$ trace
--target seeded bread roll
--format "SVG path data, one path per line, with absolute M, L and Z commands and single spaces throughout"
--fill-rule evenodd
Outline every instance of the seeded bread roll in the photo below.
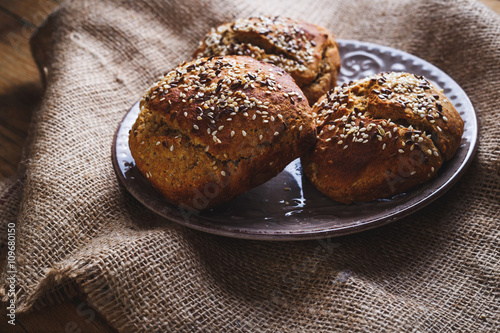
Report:
M 205 57 L 217 55 L 247 55 L 262 61 L 274 64 L 285 69 L 295 80 L 298 86 L 302 89 L 310 104 L 314 104 L 319 98 L 336 85 L 336 80 L 341 63 L 337 44 L 333 35 L 324 28 L 319 26 L 302 21 L 283 17 L 268 17 L 262 16 L 245 19 L 240 19 L 234 22 L 224 24 L 212 30 L 200 43 L 199 47 L 194 53 L 194 57 Z
M 374 76 L 337 88 L 320 99 L 313 109 L 318 132 L 318 140 L 314 147 L 302 159 L 303 168 L 307 176 L 320 191 L 331 198 L 342 203 L 362 202 L 389 197 L 402 193 L 433 178 L 444 162 L 452 158 L 460 144 L 464 124 L 459 114 L 444 94 L 423 77 L 405 73 L 385 73 Z
M 129 140 L 130 149 L 140 172 L 173 204 L 201 210 L 212 207 L 267 181 L 281 172 L 288 163 L 300 156 L 314 144 L 316 134 L 311 109 L 306 99 L 291 77 L 281 68 L 242 56 L 201 58 L 181 65 L 162 78 L 147 91 L 140 103 L 141 112 L 130 133 Z

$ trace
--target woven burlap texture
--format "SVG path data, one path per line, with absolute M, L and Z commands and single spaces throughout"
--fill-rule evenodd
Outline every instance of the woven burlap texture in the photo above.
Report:
M 422 1 L 380 0 L 336 1 L 318 0 L 284 1 L 250 0 L 117 1 L 83 0 L 64 3 L 51 17 L 32 42 L 36 60 L 44 70 L 47 87 L 41 106 L 35 115 L 23 181 L 4 182 L 0 188 L 1 232 L 9 222 L 16 222 L 17 244 L 17 310 L 24 311 L 83 292 L 89 302 L 114 326 L 123 332 L 258 332 L 263 331 L 310 332 L 327 331 L 490 332 L 500 327 L 500 245 L 499 216 L 500 196 L 500 21 L 494 13 L 474 1 L 428 0 Z M 261 14 L 290 16 L 323 25 L 340 38 L 375 42 L 410 52 L 440 67 L 460 84 L 471 99 L 481 122 L 480 143 L 476 158 L 465 176 L 445 195 L 436 202 L 409 217 L 376 230 L 322 241 L 276 242 L 237 240 L 206 234 L 181 227 L 151 213 L 121 187 L 114 173 L 110 157 L 113 135 L 124 114 L 156 77 L 189 58 L 201 38 L 211 27 L 238 18 Z M 7 300 L 4 274 L 2 291 Z

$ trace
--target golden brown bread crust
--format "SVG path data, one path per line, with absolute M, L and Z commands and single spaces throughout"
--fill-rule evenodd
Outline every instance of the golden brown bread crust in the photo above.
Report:
M 302 158 L 303 169 L 308 177 L 322 193 L 339 202 L 347 203 L 368 201 L 393 196 L 404 192 L 432 178 L 444 162 L 452 158 L 459 146 L 463 132 L 463 120 L 445 95 L 423 77 L 405 73 L 382 73 L 338 88 L 322 97 L 313 108 L 318 132 L 318 140 L 314 147 Z
M 302 21 L 278 16 L 274 17 L 261 16 L 247 19 L 241 19 L 234 22 L 224 24 L 211 30 L 209 34 L 204 37 L 198 48 L 194 53 L 194 57 L 205 57 L 217 55 L 247 55 L 259 60 L 273 64 L 283 68 L 294 78 L 298 86 L 303 90 L 311 106 L 320 97 L 336 85 L 336 80 L 341 63 L 337 44 L 333 35 L 324 28 L 319 26 Z
M 201 58 L 177 67 L 149 89 L 140 102 L 141 112 L 130 133 L 129 144 L 138 169 L 172 204 L 183 205 L 199 210 L 212 207 L 265 182 L 279 173 L 290 162 L 301 155 L 313 145 L 316 135 L 311 109 L 306 99 L 291 77 L 281 68 L 242 56 Z

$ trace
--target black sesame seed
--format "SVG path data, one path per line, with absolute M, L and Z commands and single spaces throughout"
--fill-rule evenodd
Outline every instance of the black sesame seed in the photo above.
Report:
M 215 93 L 219 93 L 220 92 L 222 88 L 222 83 L 220 79 L 219 81 L 216 88 Z
M 241 84 L 242 82 L 243 81 L 239 80 L 235 82 L 230 86 L 230 89 L 234 90 L 238 88 Z

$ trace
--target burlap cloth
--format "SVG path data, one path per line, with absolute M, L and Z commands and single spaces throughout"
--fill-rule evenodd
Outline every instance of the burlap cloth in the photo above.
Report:
M 500 233 L 499 229 L 500 177 L 500 20 L 494 13 L 474 1 L 408 1 L 394 0 L 338 1 L 316 0 L 294 1 L 241 0 L 124 1 L 68 1 L 57 10 L 33 40 L 34 55 L 46 74 L 46 90 L 40 110 L 35 114 L 22 180 L 5 180 L 0 186 L 0 209 L 4 251 L 6 224 L 15 221 L 17 240 L 17 312 L 24 311 L 80 293 L 120 331 L 219 332 L 256 332 L 260 331 L 305 332 L 330 331 L 492 332 L 500 328 Z M 378 229 L 349 236 L 321 241 L 281 242 L 246 241 L 215 236 L 180 227 L 153 214 L 122 189 L 113 172 L 110 155 L 114 131 L 127 110 L 156 77 L 189 57 L 204 33 L 219 23 L 258 14 L 283 15 L 304 19 L 328 27 L 338 38 L 355 39 L 387 45 L 410 52 L 442 68 L 464 88 L 480 117 L 480 145 L 474 163 L 462 180 L 437 202 L 403 220 Z M 2 285 L 7 288 L 4 274 Z

